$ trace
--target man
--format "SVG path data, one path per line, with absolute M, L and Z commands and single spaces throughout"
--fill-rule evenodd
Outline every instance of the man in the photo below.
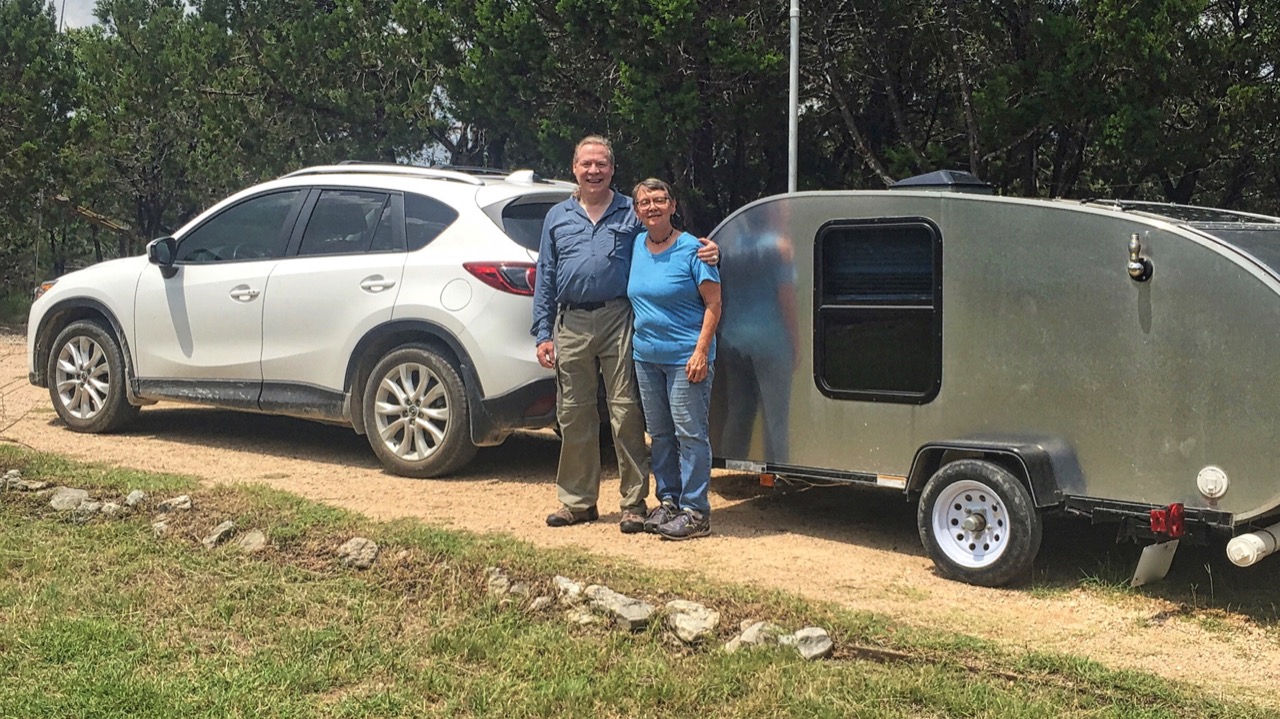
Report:
M 644 442 L 644 423 L 632 363 L 632 313 L 626 290 L 634 242 L 643 228 L 634 212 L 631 199 L 610 189 L 615 167 L 612 149 L 605 137 L 589 136 L 577 143 L 572 168 L 578 187 L 573 197 L 552 208 L 545 219 L 539 254 L 531 333 L 535 336 L 537 360 L 543 367 L 556 369 L 558 389 L 557 415 L 563 439 L 557 475 L 560 509 L 545 518 L 548 526 L 561 527 L 599 519 L 597 505 L 601 468 L 599 450 L 598 378 L 602 376 L 620 477 L 621 532 L 644 532 L 649 468 L 648 452 Z M 710 264 L 718 260 L 718 247 L 708 241 L 697 256 Z

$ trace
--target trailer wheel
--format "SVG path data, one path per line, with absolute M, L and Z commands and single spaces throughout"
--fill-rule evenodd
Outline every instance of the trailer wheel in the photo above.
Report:
M 918 506 L 917 517 L 920 536 L 926 550 L 944 576 L 978 586 L 999 586 L 1009 582 L 1030 569 L 1040 546 L 1042 535 L 1041 519 L 1025 486 L 1002 467 L 987 461 L 967 459 L 953 462 L 942 467 L 927 481 Z

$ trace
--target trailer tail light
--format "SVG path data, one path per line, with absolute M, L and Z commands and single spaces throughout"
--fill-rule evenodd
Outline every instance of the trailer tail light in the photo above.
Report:
M 1175 503 L 1163 508 L 1150 510 L 1150 528 L 1153 533 L 1175 539 L 1181 538 L 1185 532 L 1185 512 L 1183 503 Z
M 464 268 L 487 285 L 504 292 L 519 295 L 530 296 L 534 294 L 536 274 L 536 265 L 530 263 L 498 262 L 486 263 L 482 262 L 464 263 Z

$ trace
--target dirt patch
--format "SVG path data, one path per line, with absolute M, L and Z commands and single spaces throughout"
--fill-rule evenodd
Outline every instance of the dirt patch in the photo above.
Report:
M 1180 551 L 1178 582 L 1137 594 L 1097 590 L 1095 577 L 1112 563 L 1130 568 L 1136 550 L 1112 545 L 1109 533 L 1080 522 L 1057 521 L 1049 526 L 1032 588 L 984 589 L 938 578 L 923 552 L 915 528 L 914 507 L 897 496 L 840 487 L 779 494 L 759 487 L 754 476 L 719 471 L 712 484 L 714 535 L 691 543 L 663 543 L 650 536 L 618 533 L 617 475 L 605 478 L 599 523 L 560 529 L 545 528 L 542 517 L 555 508 L 554 476 L 559 443 L 551 432 L 520 433 L 500 447 L 483 449 L 462 475 L 440 480 L 410 480 L 384 474 L 364 439 L 348 429 L 289 419 L 165 404 L 145 409 L 128 432 L 108 436 L 73 434 L 56 419 L 45 390 L 28 385 L 24 337 L 0 334 L 0 439 L 82 460 L 196 476 L 209 483 L 260 483 L 380 518 L 416 517 L 441 526 L 511 535 L 544 547 L 570 546 L 667 570 L 703 573 L 715 579 L 782 589 L 923 626 L 968 634 L 1018 649 L 1075 654 L 1112 667 L 1140 670 L 1199 685 L 1211 696 L 1251 699 L 1275 705 L 1274 688 L 1280 681 L 1280 653 L 1274 604 L 1269 612 L 1251 600 L 1242 612 L 1232 592 L 1280 586 L 1280 560 L 1272 560 L 1243 573 L 1223 567 L 1220 548 Z

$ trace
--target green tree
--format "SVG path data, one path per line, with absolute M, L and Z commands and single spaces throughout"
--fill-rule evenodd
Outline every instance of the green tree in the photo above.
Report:
M 25 291 L 42 271 L 32 262 L 40 244 L 49 238 L 59 214 L 50 199 L 61 179 L 56 159 L 67 135 L 71 95 L 70 67 L 66 46 L 58 33 L 53 5 L 37 0 L 0 0 L 0 106 L 5 110 L 0 116 L 0 267 L 5 292 Z

